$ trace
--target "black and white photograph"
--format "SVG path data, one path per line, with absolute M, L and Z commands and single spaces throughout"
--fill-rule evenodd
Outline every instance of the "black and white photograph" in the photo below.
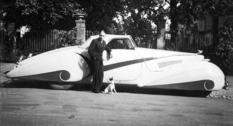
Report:
M 0 126 L 233 126 L 233 20 L 233 0 L 228 0 L 0 0 Z

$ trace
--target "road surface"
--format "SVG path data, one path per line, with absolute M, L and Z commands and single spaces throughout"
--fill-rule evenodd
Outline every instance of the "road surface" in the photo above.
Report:
M 202 97 L 196 97 L 178 96 L 154 94 L 145 94 L 121 92 L 117 95 L 105 94 L 96 94 L 89 91 L 71 90 L 67 91 L 55 90 L 44 88 L 32 88 L 22 87 L 12 88 L 0 88 L 0 125 L 3 126 L 78 126 L 95 126 L 111 125 L 116 126 L 127 126 L 134 125 L 142 126 L 146 125 L 151 126 L 169 125 L 174 126 L 195 126 L 200 125 L 223 126 L 233 126 L 233 104 L 232 100 L 218 99 L 214 99 Z

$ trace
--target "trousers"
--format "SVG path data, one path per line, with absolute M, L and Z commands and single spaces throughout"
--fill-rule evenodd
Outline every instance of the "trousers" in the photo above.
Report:
M 103 61 L 95 60 L 93 62 L 93 71 L 94 69 L 93 74 L 93 85 L 92 90 L 97 91 L 101 91 L 101 89 L 103 81 L 104 74 L 103 71 Z

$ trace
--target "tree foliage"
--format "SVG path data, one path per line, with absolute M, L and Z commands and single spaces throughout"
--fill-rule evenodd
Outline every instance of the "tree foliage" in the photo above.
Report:
M 158 16 L 161 12 L 162 8 L 161 4 L 159 0 L 142 0 L 138 1 L 132 0 L 124 0 L 122 3 L 123 8 L 118 13 L 118 18 L 122 27 L 121 30 L 123 30 L 123 33 L 129 34 L 133 36 L 133 38 L 139 38 L 141 39 L 148 44 L 147 42 L 149 38 L 151 39 L 153 31 L 155 33 L 156 28 L 155 25 L 156 24 L 158 20 Z
M 173 42 L 175 38 L 178 31 L 178 24 L 189 24 L 195 21 L 202 19 L 207 15 L 205 14 L 216 15 L 222 15 L 226 13 L 227 8 L 231 5 L 232 1 L 230 0 L 224 0 L 217 2 L 219 1 L 213 0 L 143 0 L 139 1 L 131 0 L 126 0 L 122 2 L 123 9 L 117 14 L 123 18 L 122 22 L 124 32 L 133 36 L 134 37 L 145 35 L 146 37 L 143 38 L 147 38 L 151 39 L 152 31 L 156 29 L 152 29 L 152 24 L 156 24 L 158 25 L 159 20 L 163 20 L 163 18 L 167 16 L 171 20 L 170 31 L 172 35 L 172 39 L 171 41 Z
M 233 59 L 233 25 L 231 24 L 225 24 L 223 30 L 219 32 L 218 37 L 218 43 L 216 48 L 216 52 L 217 60 L 215 61 L 223 71 L 227 74 L 233 74 L 233 63 L 232 65 Z
M 231 5 L 232 7 L 233 3 L 232 0 L 189 0 L 166 0 L 167 4 L 168 2 L 170 6 L 168 15 L 171 20 L 171 25 L 172 41 L 174 41 L 174 39 L 176 36 L 178 28 L 178 24 L 188 24 L 193 22 L 197 20 L 201 20 L 201 19 L 205 18 L 206 14 L 209 14 L 213 16 L 218 16 L 227 14 L 227 10 Z
M 112 19 L 120 15 L 123 19 L 123 30 L 129 34 L 134 35 L 152 31 L 151 24 L 157 23 L 159 17 L 166 15 L 170 17 L 172 21 L 171 28 L 176 32 L 178 22 L 179 23 L 184 24 L 204 17 L 205 13 L 209 13 L 213 15 L 220 15 L 226 13 L 227 7 L 232 4 L 232 0 L 222 0 L 217 3 L 216 4 L 216 0 L 142 0 L 138 1 L 132 0 L 2 0 L 0 6 L 0 11 L 1 15 L 5 12 L 4 22 L 15 22 L 17 27 L 20 27 L 24 25 L 30 26 L 32 28 L 43 28 L 50 29 L 54 28 L 61 29 L 70 29 L 75 26 L 75 18 L 76 10 L 80 10 L 86 13 L 86 23 L 87 29 L 94 30 L 101 29 L 116 28 L 120 27 Z M 164 10 L 163 6 L 169 4 L 169 8 Z
M 121 0 L 82 0 L 79 2 L 84 12 L 87 14 L 86 19 L 86 25 L 87 29 L 94 30 L 99 30 L 103 29 L 106 30 L 110 27 L 112 27 L 112 25 L 116 25 L 114 21 L 113 20 L 114 17 L 116 17 L 117 13 L 122 7 L 121 2 L 122 4 Z
M 50 1 L 44 0 L 3 0 L 3 9 L 2 11 L 7 14 L 4 18 L 4 21 L 7 22 L 11 23 L 15 23 L 17 28 L 26 25 L 33 29 L 48 29 L 56 27 L 63 29 L 67 27 L 70 28 L 71 26 L 69 25 L 74 25 L 74 20 L 73 22 L 75 10 L 80 8 L 80 5 L 73 0 L 48 0 Z
M 73 28 L 75 25 L 75 20 L 77 19 L 76 14 L 77 10 L 82 11 L 86 14 L 86 20 L 87 28 L 93 30 L 102 28 L 105 29 L 110 26 L 113 21 L 113 17 L 116 16 L 116 12 L 119 7 L 120 9 L 120 0 L 114 1 L 116 0 L 106 0 L 102 1 L 94 0 L 3 0 L 1 5 L 2 7 L 0 10 L 1 14 L 5 13 L 6 15 L 3 20 L 10 23 L 15 23 L 17 28 L 26 25 L 33 29 L 51 29 L 55 28 L 58 29 L 64 29 L 64 30 Z

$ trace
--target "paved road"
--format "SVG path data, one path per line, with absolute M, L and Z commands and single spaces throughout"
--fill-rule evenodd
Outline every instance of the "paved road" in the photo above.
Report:
M 233 104 L 232 100 L 216 99 L 196 97 L 178 96 L 155 94 L 149 94 L 127 93 L 121 92 L 117 95 L 96 94 L 86 91 L 68 90 L 70 91 L 53 90 L 45 88 L 37 88 L 17 87 L 5 88 L 0 88 L 0 125 L 3 126 L 60 126 L 76 126 L 107 125 L 126 126 L 133 125 L 133 126 L 137 125 L 141 126 L 145 125 L 154 126 L 154 125 L 188 126 L 206 125 L 227 126 L 233 125 Z

